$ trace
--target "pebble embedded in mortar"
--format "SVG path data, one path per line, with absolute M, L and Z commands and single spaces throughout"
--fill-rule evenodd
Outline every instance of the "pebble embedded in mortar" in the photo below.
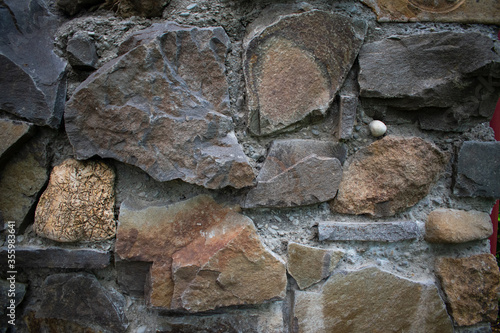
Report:
M 378 137 L 383 136 L 386 132 L 387 130 L 387 126 L 382 122 L 378 120 L 374 120 L 369 124 L 369 128 L 371 133 L 374 137 Z

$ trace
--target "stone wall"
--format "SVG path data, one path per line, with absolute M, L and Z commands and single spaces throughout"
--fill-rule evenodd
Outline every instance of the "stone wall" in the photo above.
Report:
M 0 332 L 490 332 L 498 314 L 499 270 L 487 239 L 493 232 L 488 214 L 500 192 L 500 147 L 488 125 L 500 94 L 500 44 L 497 40 L 500 8 L 498 1 L 352 0 L 271 1 L 205 0 L 5 0 L 0 2 L 0 203 L 2 235 L 0 285 Z

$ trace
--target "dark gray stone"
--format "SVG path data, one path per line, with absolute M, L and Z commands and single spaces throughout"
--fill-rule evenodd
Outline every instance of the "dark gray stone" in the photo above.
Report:
M 151 263 L 146 262 L 132 261 L 122 260 L 117 256 L 115 254 L 115 268 L 117 272 L 117 282 L 123 292 L 132 296 L 137 297 L 144 297 L 145 288 L 147 280 L 151 266 Z
M 25 141 L 25 137 L 26 139 L 32 131 L 32 124 L 24 122 L 16 121 L 5 119 L 0 119 L 0 161 L 6 160 L 6 157 L 12 155 L 11 152 L 17 148 L 21 142 Z
M 91 70 L 95 69 L 98 61 L 98 58 L 94 40 L 85 32 L 76 32 L 73 36 L 68 42 L 66 49 L 68 53 L 70 63 L 73 68 L 83 70 Z
M 356 117 L 356 113 L 358 102 L 357 96 L 343 95 L 340 96 L 339 119 L 339 123 L 337 135 L 337 138 L 341 140 L 347 140 L 351 138 Z
M 423 234 L 416 222 L 407 221 L 401 222 L 328 222 L 320 222 L 318 229 L 320 241 L 368 241 L 393 242 L 416 239 Z
M 40 307 L 36 313 L 36 318 L 47 318 L 65 320 L 75 322 L 86 327 L 92 327 L 96 325 L 101 328 L 114 332 L 124 332 L 129 324 L 124 312 L 125 301 L 124 297 L 115 291 L 109 291 L 102 287 L 101 285 L 93 275 L 84 273 L 69 273 L 67 274 L 55 274 L 47 277 L 42 286 L 42 293 Z
M 19 245 L 16 249 L 16 267 L 23 268 L 52 268 L 75 269 L 101 269 L 107 267 L 110 263 L 111 256 L 109 252 L 91 249 L 73 249 L 51 248 L 29 247 L 20 247 Z M 0 256 L 3 262 L 7 257 L 7 247 L 0 247 Z
M 470 197 L 487 197 L 496 198 L 500 197 L 500 142 L 485 142 L 465 141 L 458 154 L 458 159 L 456 171 L 456 179 L 454 189 L 454 194 L 459 196 Z
M 39 125 L 47 125 L 56 129 L 60 124 L 63 113 L 66 93 L 66 81 L 65 76 L 66 62 L 53 52 L 54 34 L 59 25 L 58 18 L 50 13 L 45 7 L 45 3 L 40 0 L 4 0 L 0 6 L 0 60 L 0 109 Z
M 57 0 L 56 3 L 57 7 L 62 10 L 62 11 L 68 15 L 72 16 L 84 9 L 86 9 L 99 4 L 105 2 L 105 0 Z
M 13 318 L 8 316 L 12 311 L 7 307 L 11 305 L 11 300 L 15 299 L 15 307 L 17 307 L 22 301 L 25 295 L 27 286 L 26 284 L 15 282 L 15 280 L 5 280 L 1 279 L 0 282 L 0 332 L 2 333 L 6 332 L 8 326 L 9 328 L 8 322 Z M 9 275 L 6 276 L 9 277 Z M 13 313 L 16 314 L 16 312 Z

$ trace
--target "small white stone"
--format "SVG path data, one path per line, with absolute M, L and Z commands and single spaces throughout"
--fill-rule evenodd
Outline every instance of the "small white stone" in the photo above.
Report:
M 382 122 L 378 120 L 374 120 L 369 124 L 369 128 L 371 133 L 374 137 L 379 137 L 385 134 L 387 130 L 387 126 Z

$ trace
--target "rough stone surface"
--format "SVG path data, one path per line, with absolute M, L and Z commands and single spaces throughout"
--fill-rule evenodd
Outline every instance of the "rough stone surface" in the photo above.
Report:
M 414 205 L 428 194 L 431 186 L 436 180 L 447 163 L 448 159 L 434 144 L 417 137 L 404 137 L 386 136 L 355 153 L 347 168 L 344 172 L 337 197 L 331 205 L 336 212 L 347 214 L 368 214 L 372 216 L 390 216 L 396 213 Z
M 147 285 L 147 279 L 151 267 L 151 263 L 146 262 L 134 261 L 120 260 L 119 256 L 115 255 L 115 268 L 117 272 L 117 282 L 120 287 L 121 291 L 132 296 L 137 297 L 144 297 L 145 293 L 145 289 Z
M 288 259 L 287 268 L 289 273 L 296 281 L 300 289 L 305 289 L 318 282 L 328 277 L 344 255 L 344 252 L 328 250 L 307 246 L 295 243 L 288 243 Z
M 38 318 L 35 312 L 31 311 L 26 314 L 23 318 L 24 324 L 25 322 L 27 332 L 31 333 L 40 332 L 48 332 L 53 333 L 60 332 L 83 333 L 102 333 L 102 329 L 94 329 L 84 325 L 83 326 L 71 321 L 58 319 L 48 318 Z
M 3 0 L 0 9 L 0 66 L 0 109 L 8 112 L 38 125 L 47 125 L 54 128 L 59 126 L 63 114 L 65 98 L 65 73 L 66 63 L 53 52 L 54 34 L 59 25 L 57 17 L 49 13 L 44 2 L 37 0 Z
M 494 0 L 475 1 L 459 0 L 455 1 L 443 0 L 434 1 L 418 0 L 362 0 L 362 2 L 371 7 L 376 14 L 379 22 L 409 22 L 422 21 L 445 22 L 473 23 L 492 24 L 500 24 L 500 17 L 497 15 L 500 11 L 500 4 Z
M 255 175 L 234 134 L 232 121 L 229 116 L 227 83 L 225 77 L 224 60 L 229 47 L 229 39 L 222 28 L 200 28 L 180 26 L 172 23 L 154 25 L 131 36 L 122 49 L 124 54 L 108 63 L 95 72 L 79 86 L 67 104 L 65 116 L 67 133 L 78 157 L 84 159 L 96 155 L 113 158 L 139 167 L 159 181 L 177 179 L 214 189 L 229 186 L 240 188 L 252 185 Z
M 58 166 L 54 167 L 50 177 L 49 185 L 42 195 L 38 203 L 35 214 L 34 230 L 38 235 L 61 242 L 90 241 L 98 241 L 114 237 L 116 232 L 116 223 L 114 217 L 114 185 L 115 175 L 113 170 L 103 162 L 95 161 L 87 161 L 83 162 L 72 159 L 68 159 Z
M 16 309 L 22 301 L 26 293 L 27 286 L 26 284 L 14 282 L 13 286 L 10 280 L 6 280 L 0 279 L 0 332 L 5 333 L 9 326 L 8 322 L 13 318 L 8 316 L 9 314 L 14 313 L 14 315 L 20 311 L 19 308 L 13 312 L 9 309 L 7 307 L 11 305 L 11 300 L 14 299 Z
M 53 247 L 46 248 L 29 246 L 16 246 L 16 267 L 23 268 L 52 268 L 75 269 L 103 269 L 110 265 L 111 256 L 109 252 L 92 249 L 65 249 Z M 2 261 L 6 261 L 8 251 L 8 247 L 0 247 L 0 254 Z
M 349 140 L 352 136 L 353 128 L 355 123 L 358 100 L 357 96 L 345 95 L 340 95 L 339 126 L 337 133 L 337 138 L 341 140 Z
M 454 190 L 454 194 L 460 196 L 475 197 L 479 196 L 496 198 L 500 197 L 500 142 L 485 142 L 465 141 L 458 154 L 458 159 L 456 175 L 456 180 Z
M 322 115 L 326 112 L 347 75 L 356 57 L 364 38 L 365 25 L 345 16 L 315 10 L 303 13 L 279 16 L 273 20 L 266 20 L 266 26 L 256 26 L 247 32 L 244 55 L 244 71 L 247 91 L 249 114 L 249 127 L 252 132 L 259 135 L 265 135 L 290 127 L 310 115 Z
M 259 207 L 285 207 L 311 204 L 330 200 L 335 198 L 342 175 L 342 169 L 341 162 L 345 161 L 346 151 L 344 146 L 340 144 L 326 141 L 306 140 L 294 139 L 296 140 L 277 140 L 273 142 L 268 155 L 257 178 L 257 186 L 248 193 L 243 204 L 244 208 Z
M 295 316 L 298 326 L 298 332 L 342 332 L 433 332 L 438 333 L 453 332 L 453 327 L 437 289 L 432 283 L 422 283 L 410 281 L 376 268 L 371 267 L 362 270 L 343 274 L 336 274 L 330 277 L 324 285 L 320 293 L 312 292 L 297 291 L 295 295 Z
M 374 223 L 370 222 L 320 222 L 318 227 L 319 241 L 366 241 L 393 242 L 416 239 L 420 237 L 421 233 L 416 222 L 408 221 L 402 222 L 378 222 Z
M 419 110 L 418 114 L 414 112 L 422 128 L 430 130 L 462 131 L 481 121 L 487 121 L 491 118 L 500 93 L 494 84 L 489 84 L 487 80 L 493 80 L 500 72 L 497 68 L 500 64 L 500 56 L 493 51 L 493 40 L 479 33 L 440 32 L 422 34 L 411 36 L 397 36 L 363 45 L 359 57 L 360 70 L 359 77 L 360 93 L 365 111 L 369 115 L 373 114 L 380 118 L 384 118 L 386 113 L 401 110 L 408 112 Z
M 432 243 L 460 243 L 489 238 L 493 232 L 493 228 L 489 214 L 477 211 L 467 211 L 452 209 L 439 209 L 431 212 L 428 217 L 425 228 L 425 240 Z
M 73 68 L 83 70 L 91 70 L 95 69 L 98 61 L 98 58 L 94 40 L 85 32 L 76 32 L 68 41 L 66 50 L 68 53 L 70 63 Z
M 122 260 L 153 262 L 150 272 L 147 297 L 150 306 L 171 309 L 183 309 L 193 312 L 204 311 L 224 306 L 247 304 L 257 304 L 267 301 L 284 297 L 286 285 L 285 265 L 262 245 L 251 220 L 237 212 L 237 208 L 219 206 L 210 196 L 200 196 L 169 206 L 151 206 L 143 208 L 128 202 L 121 205 L 116 246 L 116 253 Z
M 106 0 L 106 4 L 112 9 L 116 11 L 120 16 L 125 17 L 139 16 L 151 18 L 154 17 L 161 17 L 163 12 L 164 7 L 170 3 L 170 0 Z
M 447 299 L 447 304 L 451 315 L 457 324 L 461 326 L 469 326 L 484 321 L 495 322 L 498 312 L 498 296 L 500 279 L 500 275 L 495 257 L 490 254 L 482 254 L 464 258 L 439 258 L 436 262 L 436 273 L 439 279 Z
M 81 10 L 86 9 L 99 4 L 103 3 L 105 0 L 56 0 L 56 4 L 58 8 L 62 10 L 65 14 L 72 16 L 80 12 Z
M 4 119 L 0 119 L 0 161 L 6 157 L 3 155 L 7 155 L 10 149 L 28 135 L 28 134 L 33 126 L 29 123 Z
M 66 274 L 55 274 L 47 277 L 42 286 L 43 293 L 41 299 L 40 307 L 36 313 L 36 318 L 57 319 L 73 322 L 82 326 L 91 328 L 104 329 L 113 332 L 125 332 L 128 325 L 127 319 L 124 313 L 125 300 L 123 296 L 113 290 L 108 290 L 101 286 L 101 285 L 93 275 L 82 273 L 68 273 Z

